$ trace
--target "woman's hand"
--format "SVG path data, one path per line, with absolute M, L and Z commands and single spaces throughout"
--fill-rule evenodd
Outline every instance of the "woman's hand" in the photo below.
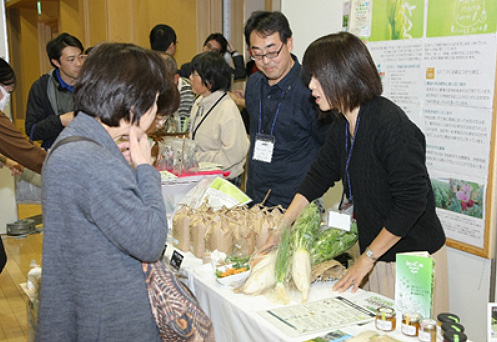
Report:
M 131 125 L 129 133 L 129 159 L 136 167 L 142 164 L 151 164 L 151 150 L 150 143 L 146 134 L 143 129 L 135 125 Z
M 349 268 L 344 276 L 333 286 L 333 290 L 341 293 L 347 290 L 352 285 L 352 293 L 355 293 L 361 284 L 366 275 L 371 271 L 374 266 L 374 261 L 373 261 L 363 254 L 362 253 L 357 260 L 354 265 Z

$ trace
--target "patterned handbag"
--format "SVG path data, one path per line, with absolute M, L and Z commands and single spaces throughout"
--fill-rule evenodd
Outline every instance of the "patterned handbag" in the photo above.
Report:
M 199 306 L 195 297 L 182 282 L 178 280 L 173 272 L 168 265 L 161 260 L 151 263 L 142 262 L 142 268 L 146 277 L 147 290 L 152 310 L 162 341 L 182 342 L 186 341 L 197 342 L 211 342 L 215 341 L 213 328 L 211 320 L 202 310 Z

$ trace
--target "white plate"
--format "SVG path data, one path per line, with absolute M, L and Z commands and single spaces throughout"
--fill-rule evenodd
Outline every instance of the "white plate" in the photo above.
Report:
M 217 282 L 223 285 L 228 286 L 241 284 L 249 276 L 251 271 L 247 269 L 247 271 L 229 276 L 220 278 L 216 277 Z M 233 266 L 232 265 L 231 263 L 230 265 L 226 265 L 217 267 L 216 269 L 222 272 L 227 271 L 225 270 Z

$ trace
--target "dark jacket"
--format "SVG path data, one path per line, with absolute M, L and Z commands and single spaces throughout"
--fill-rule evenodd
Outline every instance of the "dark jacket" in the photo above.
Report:
M 68 90 L 61 87 L 55 76 L 55 69 L 42 76 L 34 82 L 30 90 L 27 103 L 25 127 L 26 133 L 32 141 L 43 140 L 42 147 L 48 149 L 63 129 L 64 127 L 61 122 L 59 115 L 69 112 L 74 110 L 74 101 L 73 94 Z
M 392 234 L 402 237 L 400 241 L 382 256 L 379 260 L 388 262 L 395 261 L 395 255 L 400 252 L 421 251 L 436 252 L 445 242 L 445 234 L 436 213 L 435 203 L 429 175 L 425 164 L 426 148 L 425 137 L 421 131 L 396 104 L 382 97 L 377 97 L 360 108 L 355 141 L 351 156 L 349 170 L 351 190 L 358 227 L 361 253 L 366 249 L 384 227 Z M 349 195 L 349 189 L 345 171 L 346 158 L 345 141 L 346 120 L 341 116 L 330 129 L 326 142 L 318 157 L 298 192 L 309 200 L 319 197 L 338 181 L 342 180 L 345 191 Z
M 248 175 L 246 189 L 247 193 L 256 203 L 260 203 L 265 197 L 267 192 L 271 190 L 270 194 L 265 203 L 267 206 L 280 205 L 287 207 L 290 203 L 325 140 L 331 120 L 319 120 L 310 91 L 302 78 L 301 71 L 301 66 L 294 56 L 295 63 L 289 73 L 276 85 L 269 87 L 267 77 L 260 71 L 250 76 L 246 88 L 246 107 L 250 117 L 250 133 L 251 145 L 249 155 Z M 274 126 L 273 135 L 275 142 L 271 164 L 253 159 L 254 148 L 256 136 L 259 132 L 259 121 L 263 134 L 269 135 L 274 120 Z M 281 107 L 275 120 L 275 113 L 282 98 Z M 262 114 L 259 110 L 262 103 Z

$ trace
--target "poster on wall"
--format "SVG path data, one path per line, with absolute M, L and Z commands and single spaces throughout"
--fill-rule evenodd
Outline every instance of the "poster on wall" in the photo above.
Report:
M 351 0 L 350 9 L 349 24 L 348 31 L 353 34 L 357 36 L 363 38 L 368 38 L 371 34 L 372 7 L 373 5 L 372 0 Z
M 485 247 L 486 192 L 489 178 L 491 134 L 497 53 L 496 45 L 497 16 L 488 14 L 497 12 L 497 1 L 469 0 L 397 0 L 393 1 L 375 1 L 371 10 L 371 23 L 370 36 L 364 38 L 377 66 L 384 89 L 383 94 L 403 108 L 407 114 L 426 135 L 426 162 L 432 181 L 438 213 L 449 239 L 481 249 Z

